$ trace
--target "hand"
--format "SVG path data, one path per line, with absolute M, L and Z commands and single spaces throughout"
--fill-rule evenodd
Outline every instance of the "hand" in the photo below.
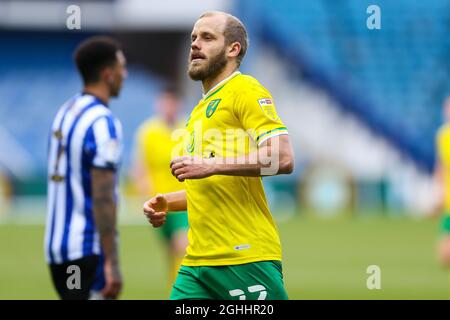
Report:
M 214 159 L 207 159 L 195 157 L 183 156 L 185 157 L 177 157 L 172 160 L 170 165 L 172 173 L 181 183 L 186 179 L 198 179 L 208 177 L 214 174 L 215 168 L 214 163 Z
M 143 211 L 148 220 L 155 228 L 162 226 L 165 222 L 168 209 L 168 204 L 167 200 L 164 195 L 159 194 L 144 203 Z
M 118 263 L 110 260 L 105 260 L 104 266 L 105 278 L 105 285 L 101 293 L 105 299 L 117 299 L 121 291 L 122 287 L 122 278 L 120 270 Z

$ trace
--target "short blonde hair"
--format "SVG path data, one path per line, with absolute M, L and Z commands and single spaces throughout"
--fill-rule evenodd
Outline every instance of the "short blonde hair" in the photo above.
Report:
M 216 11 L 209 11 L 211 12 L 206 12 L 199 17 L 199 19 L 216 15 L 226 15 L 226 23 L 225 28 L 223 32 L 225 39 L 227 45 L 236 42 L 240 43 L 241 49 L 237 57 L 237 63 L 240 67 L 241 62 L 245 55 L 247 51 L 249 43 L 246 29 L 242 22 L 236 17 L 230 14 L 224 12 Z

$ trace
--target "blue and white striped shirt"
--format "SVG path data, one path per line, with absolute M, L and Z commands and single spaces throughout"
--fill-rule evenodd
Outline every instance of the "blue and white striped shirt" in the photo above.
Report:
M 122 131 L 120 123 L 102 101 L 90 94 L 79 94 L 68 101 L 58 111 L 52 125 L 49 138 L 48 153 L 48 175 L 47 216 L 45 240 L 45 250 L 47 262 L 51 264 L 57 264 L 78 259 L 86 256 L 102 254 L 98 233 L 95 227 L 92 203 L 90 168 L 95 167 L 117 170 L 121 160 L 122 146 Z

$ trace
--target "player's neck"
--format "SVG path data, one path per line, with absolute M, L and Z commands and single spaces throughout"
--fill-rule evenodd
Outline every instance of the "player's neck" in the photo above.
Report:
M 235 72 L 239 70 L 238 69 L 237 66 L 229 64 L 224 69 L 221 73 L 216 76 L 212 78 L 207 78 L 203 80 L 202 79 L 202 83 L 203 91 L 204 95 L 207 95 L 213 87 L 214 88 L 218 84 L 229 77 Z
M 110 103 L 109 102 L 110 97 L 108 88 L 105 87 L 100 84 L 97 84 L 93 85 L 85 85 L 82 92 L 92 95 L 96 97 L 106 104 Z

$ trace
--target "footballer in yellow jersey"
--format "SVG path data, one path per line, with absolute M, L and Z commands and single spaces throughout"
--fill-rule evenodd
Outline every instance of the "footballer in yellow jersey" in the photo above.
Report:
M 183 265 L 195 266 L 208 265 L 230 265 L 267 260 L 281 260 L 281 249 L 277 229 L 270 213 L 264 192 L 261 177 L 225 175 L 215 175 L 202 179 L 185 179 L 185 184 L 191 229 L 188 234 L 190 242 Z M 186 127 L 188 137 L 185 149 L 188 155 L 206 158 L 222 159 L 243 156 L 271 137 L 288 133 L 287 129 L 277 115 L 270 93 L 254 78 L 236 72 L 210 90 L 193 110 Z
M 157 114 L 140 125 L 137 131 L 135 145 L 135 157 L 133 167 L 133 178 L 141 194 L 146 197 L 160 193 L 183 190 L 185 186 L 175 178 L 171 173 L 169 164 L 173 156 L 177 142 L 172 136 L 173 132 L 184 127 L 184 122 L 177 120 L 181 109 L 181 102 L 175 88 L 168 87 L 161 92 L 156 101 L 156 108 Z M 187 244 L 187 236 L 188 222 L 186 210 L 181 212 L 171 213 L 168 217 L 166 223 L 159 229 L 163 240 L 166 244 L 170 267 L 169 278 L 169 284 L 172 285 L 176 277 L 179 267 L 184 256 Z
M 288 299 L 283 283 L 281 246 L 277 228 L 269 210 L 261 179 L 264 175 L 288 174 L 293 171 L 293 153 L 287 129 L 277 114 L 272 96 L 255 78 L 242 74 L 238 70 L 248 46 L 247 34 L 242 22 L 235 17 L 222 12 L 207 12 L 198 19 L 193 28 L 188 72 L 191 79 L 202 82 L 204 95 L 187 120 L 184 145 L 184 156 L 173 158 L 170 164 L 173 176 L 185 183 L 185 191 L 160 194 L 144 203 L 144 212 L 153 227 L 160 227 L 165 223 L 168 211 L 187 209 L 190 227 L 188 235 L 189 244 L 170 297 L 172 299 L 259 299 Z
M 440 128 L 436 134 L 437 164 L 434 177 L 440 191 L 440 195 L 438 197 L 438 202 L 435 211 L 442 214 L 441 227 L 441 232 L 442 236 L 438 246 L 438 254 L 440 262 L 446 267 L 450 267 L 450 97 L 444 102 L 444 113 L 446 121 Z

